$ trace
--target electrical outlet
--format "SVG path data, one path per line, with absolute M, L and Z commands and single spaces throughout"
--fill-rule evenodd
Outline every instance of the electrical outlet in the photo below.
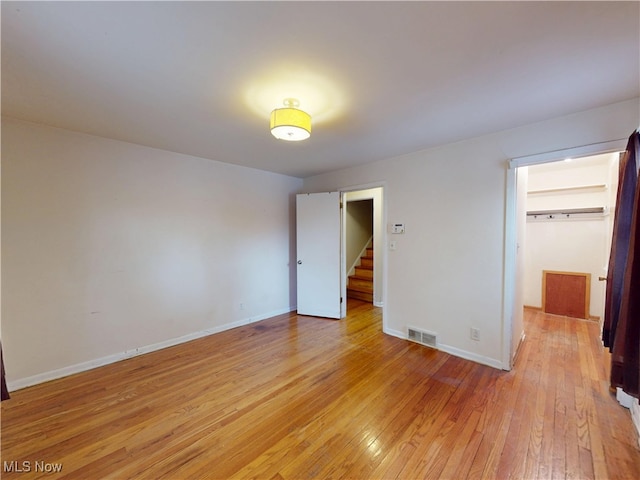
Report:
M 475 341 L 479 341 L 480 339 L 480 330 L 477 328 L 473 328 L 473 326 L 470 330 L 470 338 Z

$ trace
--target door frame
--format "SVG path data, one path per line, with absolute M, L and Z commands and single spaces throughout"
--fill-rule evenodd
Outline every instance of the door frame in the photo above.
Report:
M 513 366 L 513 358 L 512 351 L 515 347 L 512 342 L 513 314 L 515 308 L 523 308 L 523 305 L 516 305 L 516 288 L 522 280 L 517 274 L 516 264 L 517 242 L 517 218 L 516 203 L 517 197 L 516 172 L 517 168 L 522 167 L 558 161 L 567 158 L 576 158 L 609 153 L 625 150 L 627 142 L 626 138 L 604 142 L 513 158 L 507 162 L 506 175 L 505 235 L 504 269 L 503 276 L 504 280 L 503 291 L 503 320 L 502 337 L 503 341 L 502 356 L 503 370 L 510 370 Z
M 379 188 L 381 196 L 378 207 L 375 196 L 364 196 L 360 199 L 373 199 L 374 230 L 373 234 L 374 250 L 374 259 L 381 259 L 380 263 L 374 265 L 381 265 L 381 269 L 374 266 L 374 305 L 383 309 L 383 331 L 386 331 L 386 311 L 387 273 L 387 262 L 386 235 L 387 231 L 386 224 L 386 199 L 385 194 L 386 182 L 376 182 L 374 183 L 341 187 L 339 191 L 341 195 L 341 202 L 344 207 L 341 210 L 341 280 L 342 295 L 344 299 L 342 306 L 343 310 L 342 317 L 346 316 L 346 289 L 347 279 L 346 256 L 346 194 Z

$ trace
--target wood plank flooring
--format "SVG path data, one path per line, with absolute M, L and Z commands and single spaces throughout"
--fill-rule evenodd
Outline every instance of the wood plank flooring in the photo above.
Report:
M 288 314 L 12 393 L 12 399 L 2 403 L 2 478 L 127 479 L 327 479 L 331 478 L 370 479 L 557 479 L 640 479 L 640 452 L 628 409 L 621 408 L 607 388 L 608 357 L 600 345 L 597 323 L 526 311 L 526 336 L 513 372 L 503 372 L 382 334 L 380 309 L 351 299 L 348 319 L 338 321 Z

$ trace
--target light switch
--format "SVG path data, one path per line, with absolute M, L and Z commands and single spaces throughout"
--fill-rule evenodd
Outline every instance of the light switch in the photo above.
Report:
M 389 249 L 392 250 L 396 250 L 397 246 L 397 245 L 396 241 L 390 241 L 389 244 Z

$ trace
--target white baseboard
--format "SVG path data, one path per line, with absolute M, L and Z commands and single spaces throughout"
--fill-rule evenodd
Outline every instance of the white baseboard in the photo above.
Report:
M 640 448 L 640 404 L 638 399 L 634 399 L 630 408 L 632 420 L 635 426 L 638 437 L 638 444 Z
M 407 334 L 404 332 L 399 331 L 392 329 L 387 328 L 383 328 L 383 333 L 399 338 L 405 340 L 407 340 Z
M 636 398 L 629 395 L 620 388 L 618 387 L 616 390 L 616 398 L 620 404 L 624 407 L 629 409 L 631 414 L 631 418 L 634 425 L 638 434 L 638 443 L 640 447 L 640 403 Z
M 35 375 L 7 382 L 7 387 L 10 392 L 85 371 L 169 347 L 187 342 L 210 335 L 256 322 L 279 315 L 295 311 L 296 307 L 290 307 L 251 317 L 241 319 L 237 321 L 170 339 L 153 344 L 144 346 L 69 366 L 45 372 Z
M 503 365 L 501 361 L 487 357 L 446 345 L 438 344 L 436 348 L 441 351 L 448 353 L 454 356 L 469 360 L 498 369 L 503 369 Z M 407 333 L 387 328 L 382 330 L 384 333 L 401 339 L 408 340 Z
M 437 346 L 441 350 L 452 355 L 476 362 L 477 363 L 488 366 L 498 369 L 503 369 L 503 363 L 499 360 L 487 357 L 446 345 L 440 344 Z

